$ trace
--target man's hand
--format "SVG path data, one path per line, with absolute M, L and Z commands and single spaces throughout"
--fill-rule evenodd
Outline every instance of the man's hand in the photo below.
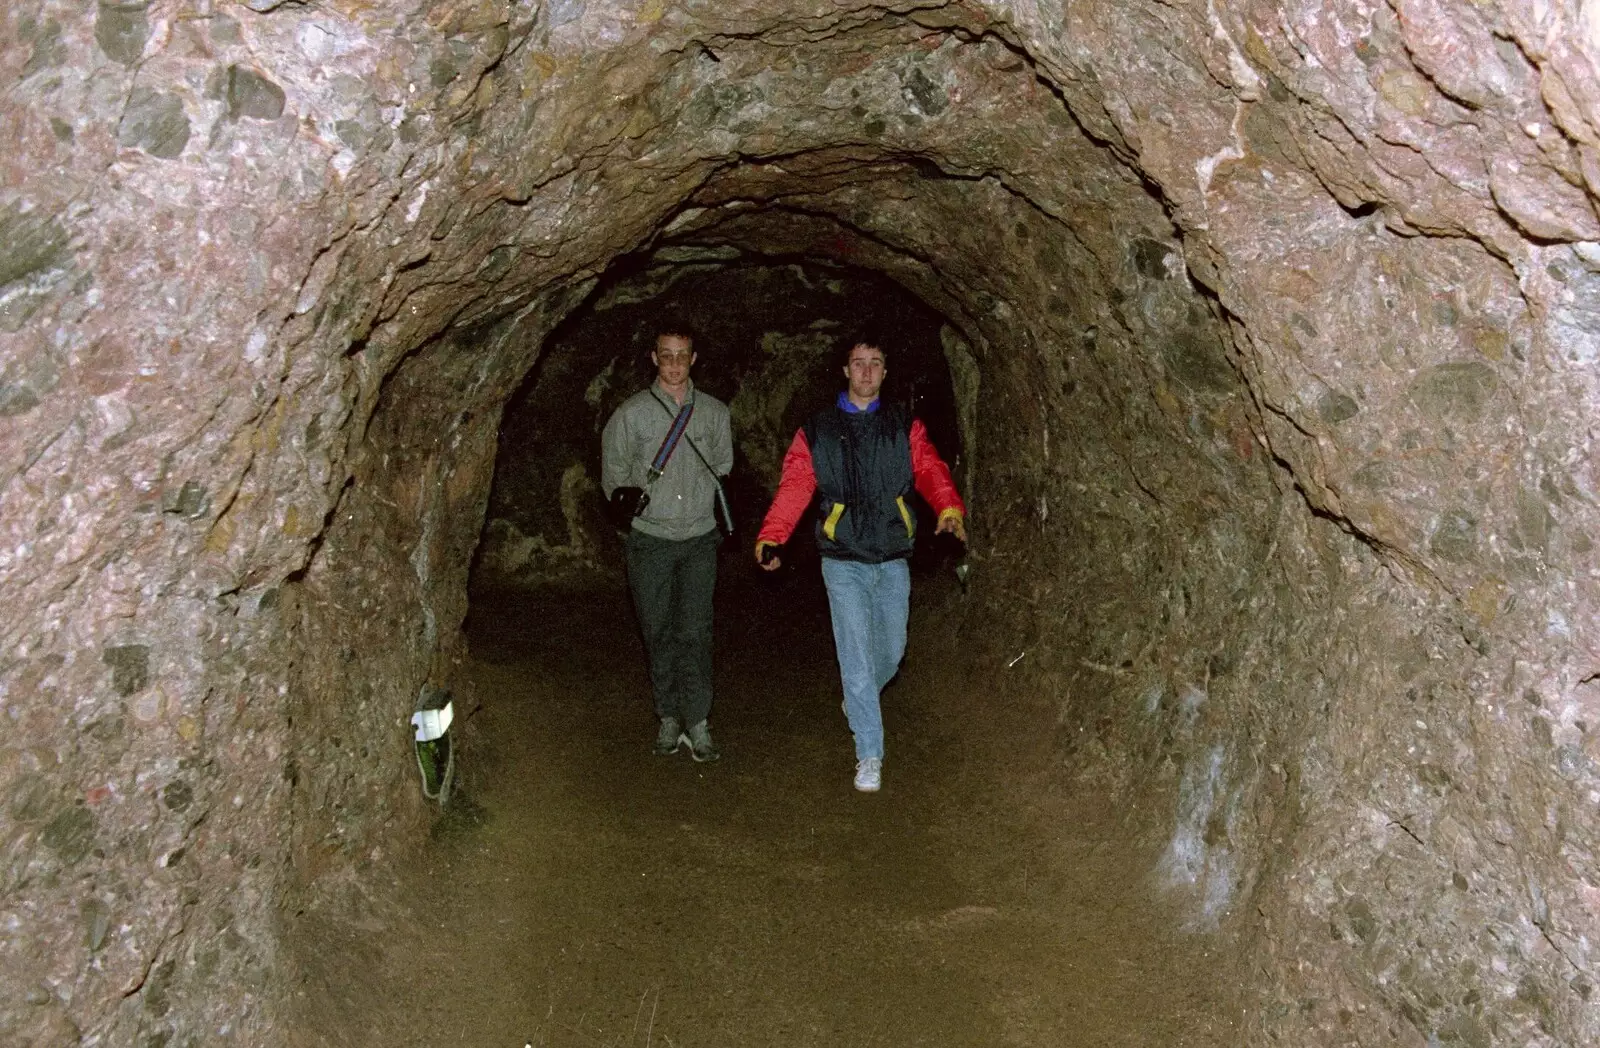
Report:
M 963 514 L 959 510 L 949 509 L 940 515 L 936 525 L 936 534 L 953 534 L 964 546 L 967 542 L 967 538 Z
M 769 541 L 758 540 L 755 546 L 755 557 L 758 564 L 764 571 L 775 571 L 781 566 L 781 559 L 777 554 L 778 544 Z

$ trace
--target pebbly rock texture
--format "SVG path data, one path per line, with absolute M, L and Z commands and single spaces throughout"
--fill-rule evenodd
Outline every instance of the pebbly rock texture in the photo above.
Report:
M 995 650 L 1029 651 L 1024 686 L 1060 689 L 1062 754 L 1091 786 L 1159 799 L 1168 853 L 1152 876 L 1189 901 L 1192 927 L 1257 959 L 1251 1044 L 1574 1045 L 1600 1042 L 1594 943 L 1600 930 L 1600 582 L 1594 564 L 1600 296 L 1600 28 L 1593 4 L 1440 0 L 1165 3 L 811 0 L 682 5 L 646 0 L 339 3 L 22 0 L 0 15 L 0 599 L 9 610 L 1 632 L 0 1039 L 13 1044 L 269 1044 L 292 1013 L 294 914 L 403 853 L 423 823 L 405 721 L 422 686 L 453 687 L 468 572 L 489 495 L 500 414 L 552 333 L 617 257 L 654 248 L 733 249 L 877 271 L 948 318 L 982 561 L 974 581 Z

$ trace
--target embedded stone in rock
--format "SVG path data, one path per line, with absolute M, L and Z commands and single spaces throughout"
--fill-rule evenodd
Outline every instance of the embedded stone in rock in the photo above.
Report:
M 48 394 L 54 391 L 60 380 L 60 370 L 52 354 L 46 350 L 11 362 L 0 374 L 0 418 L 25 414 L 38 406 Z
M 1430 542 L 1430 549 L 1443 559 L 1457 563 L 1471 562 L 1476 551 L 1477 522 L 1467 511 L 1456 509 L 1444 513 L 1440 519 Z
M 1237 384 L 1237 378 L 1224 356 L 1224 351 L 1213 334 L 1198 326 L 1192 329 L 1176 332 L 1162 347 L 1162 356 L 1175 378 L 1194 389 L 1203 391 L 1220 392 L 1234 388 Z
M 147 645 L 135 644 L 108 647 L 103 654 L 103 661 L 112 670 L 112 687 L 119 695 L 128 696 L 144 689 L 149 684 L 149 649 Z
M 1345 904 L 1345 913 L 1349 921 L 1351 930 L 1360 941 L 1370 944 L 1379 932 L 1378 920 L 1367 900 L 1359 896 L 1354 896 Z
M 167 512 L 190 519 L 203 515 L 209 506 L 208 492 L 205 486 L 197 481 L 191 480 L 184 483 L 165 508 Z
M 67 257 L 69 238 L 66 228 L 52 215 L 41 209 L 24 212 L 14 204 L 0 207 L 0 293 L 11 283 L 62 265 Z
M 19 39 L 26 43 L 31 43 L 33 48 L 27 63 L 23 67 L 18 79 L 25 79 L 42 69 L 59 67 L 66 61 L 67 52 L 62 40 L 62 28 L 56 20 L 50 19 L 29 29 L 28 22 L 25 18 L 18 34 Z
M 54 853 L 65 866 L 72 866 L 84 859 L 93 847 L 96 825 L 93 813 L 87 808 L 79 804 L 64 808 L 40 833 L 39 842 L 43 847 Z
M 946 89 L 940 84 L 931 79 L 920 66 L 913 66 L 902 79 L 902 83 L 907 101 L 926 115 L 935 116 L 945 111 L 950 104 Z
M 1336 424 L 1353 418 L 1361 411 L 1358 403 L 1348 395 L 1329 390 L 1325 392 L 1318 405 L 1318 413 L 1325 422 Z
M 84 941 L 91 954 L 99 952 L 105 942 L 110 925 L 110 909 L 100 898 L 90 897 L 82 903 L 81 912 L 84 928 Z
M 1514 547 L 1542 554 L 1547 551 L 1553 518 L 1549 507 L 1543 499 L 1531 491 L 1523 491 L 1518 494 L 1515 504 L 1517 526 L 1510 538 Z
M 118 131 L 118 143 L 124 147 L 139 148 L 159 159 L 171 159 L 181 155 L 191 135 L 191 123 L 178 96 L 140 87 L 133 90 Z
M 284 110 L 286 98 L 284 90 L 275 83 L 254 71 L 237 66 L 230 66 L 228 70 L 227 97 L 229 117 L 236 119 L 243 117 L 268 120 L 279 118 Z
M 18 823 L 33 823 L 43 819 L 53 799 L 53 795 L 48 785 L 36 778 L 29 777 L 24 779 L 13 788 L 7 798 L 7 812 Z
M 150 977 L 142 989 L 144 1008 L 149 1015 L 158 1018 L 164 1017 L 171 1009 L 170 987 L 177 968 L 177 961 L 169 960 L 159 966 Z
M 145 3 L 108 3 L 102 2 L 97 13 L 95 32 L 95 39 L 101 50 L 112 60 L 128 66 L 135 64 L 141 57 L 150 32 Z
M 335 131 L 341 141 L 351 149 L 359 151 L 364 148 L 371 139 L 371 134 L 365 126 L 355 119 L 345 119 L 335 122 Z
M 429 68 L 429 80 L 433 87 L 443 87 L 454 81 L 460 75 L 460 68 L 452 55 L 445 53 L 434 59 Z
M 1471 361 L 1439 365 L 1426 369 L 1411 385 L 1411 397 L 1421 413 L 1435 420 L 1454 418 L 1471 421 L 1479 418 L 1499 384 L 1498 376 L 1490 365 Z
M 187 809 L 193 801 L 193 789 L 188 783 L 181 780 L 175 780 L 164 787 L 161 792 L 163 804 L 170 810 L 177 812 L 181 812 Z
M 238 21 L 224 14 L 217 14 L 211 19 L 209 32 L 213 42 L 224 45 L 240 43 L 242 39 L 240 28 Z

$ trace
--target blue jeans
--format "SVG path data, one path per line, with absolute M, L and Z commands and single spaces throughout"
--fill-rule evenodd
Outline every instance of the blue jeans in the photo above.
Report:
M 905 651 L 910 589 L 909 562 L 903 558 L 875 565 L 823 557 L 822 572 L 828 594 L 847 717 L 855 739 L 857 759 L 882 758 L 884 754 L 880 691 L 896 673 Z

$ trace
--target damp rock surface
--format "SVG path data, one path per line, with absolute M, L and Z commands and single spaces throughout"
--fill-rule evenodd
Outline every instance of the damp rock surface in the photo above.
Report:
M 729 3 L 700 7 L 620 0 L 531 5 L 500 0 L 350 4 L 21 1 L 0 11 L 0 412 L 0 856 L 0 973 L 0 1040 L 19 1044 L 273 1042 L 301 963 L 283 947 L 298 912 L 413 855 L 431 815 L 417 794 L 407 719 L 424 686 L 451 688 L 465 712 L 485 701 L 461 675 L 467 583 L 491 498 L 501 415 L 554 332 L 619 260 L 661 250 L 854 267 L 894 281 L 946 320 L 974 533 L 975 644 L 1055 701 L 1052 745 L 1083 788 L 1133 806 L 1163 845 L 1151 866 L 1186 930 L 1252 956 L 1241 1044 L 1580 1044 L 1600 1042 L 1594 995 L 1600 883 L 1600 595 L 1593 421 L 1600 406 L 1600 39 L 1581 5 L 1409 0 L 1399 3 Z

